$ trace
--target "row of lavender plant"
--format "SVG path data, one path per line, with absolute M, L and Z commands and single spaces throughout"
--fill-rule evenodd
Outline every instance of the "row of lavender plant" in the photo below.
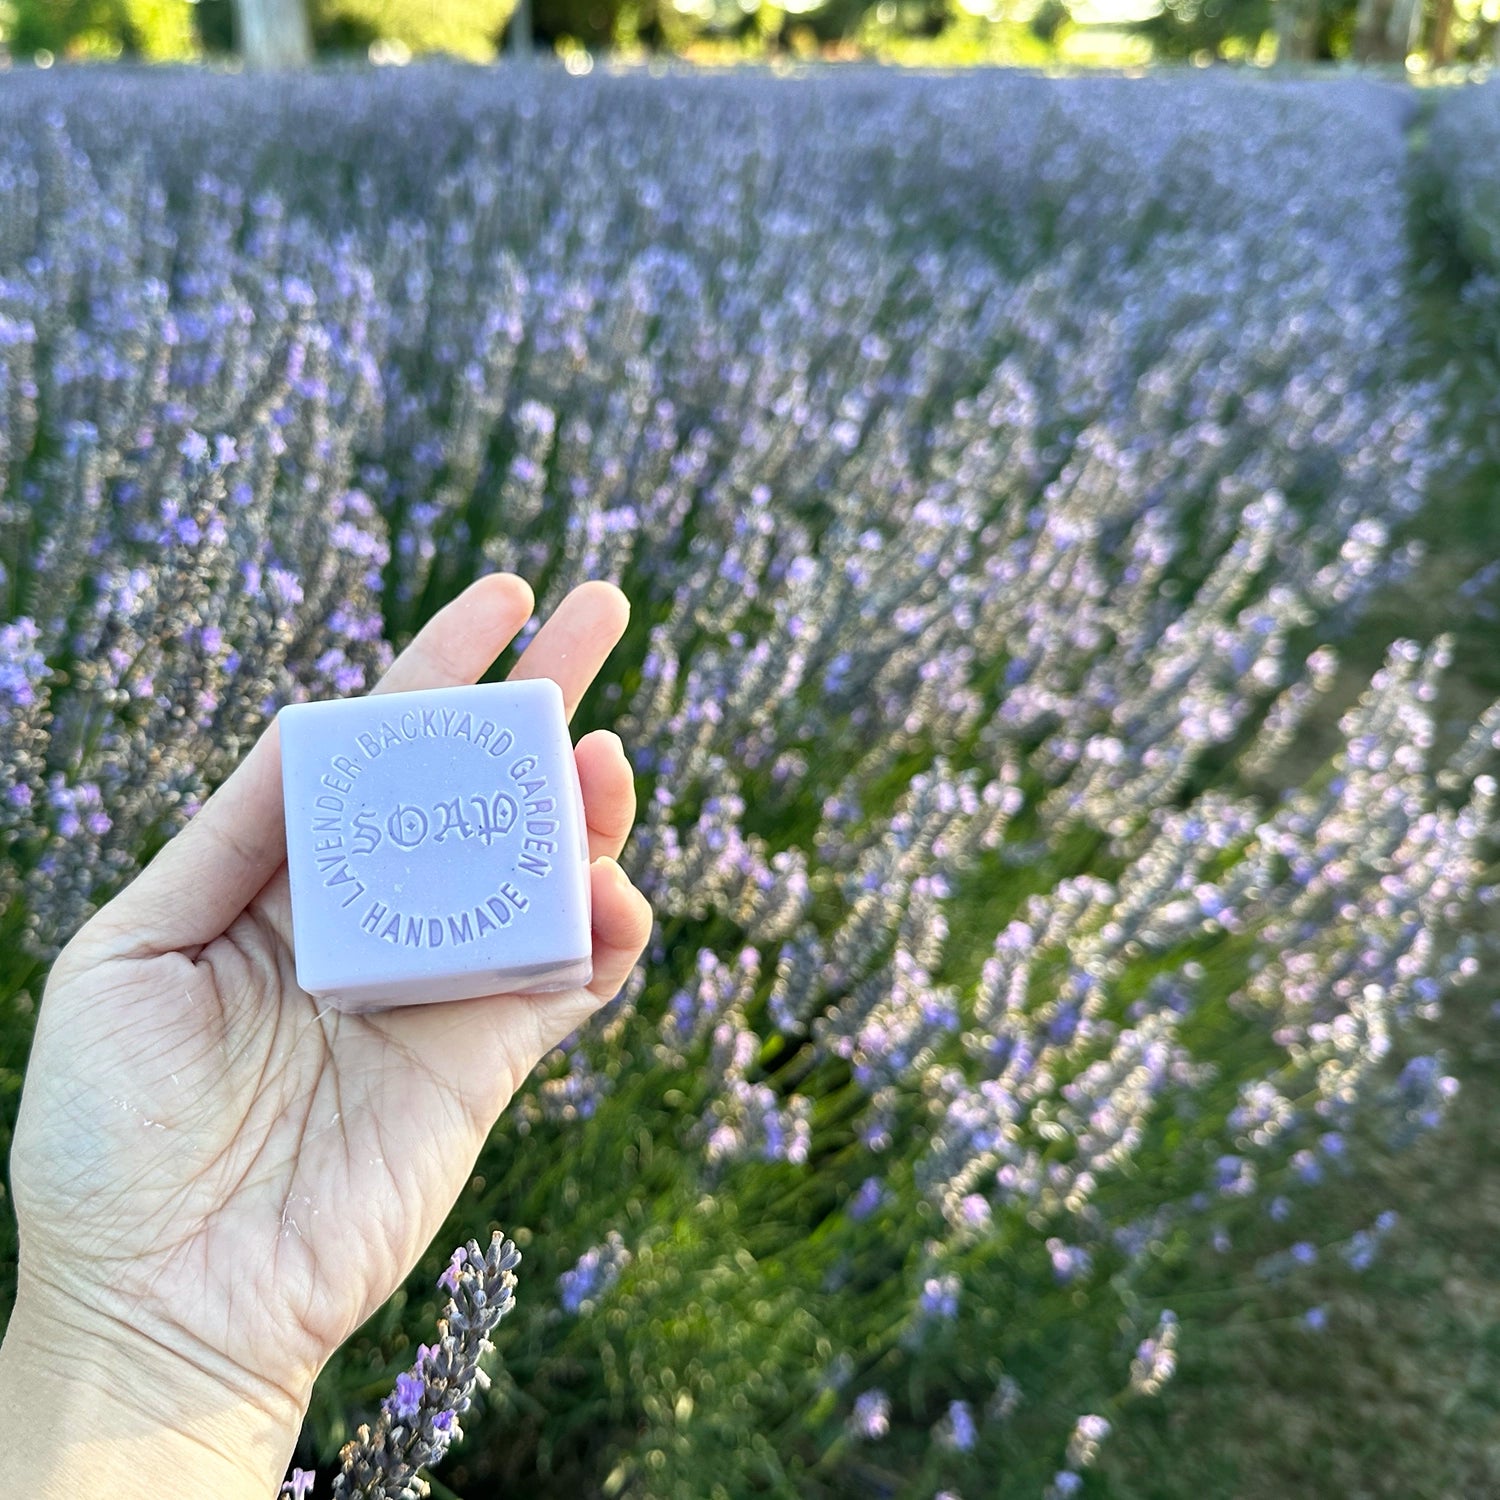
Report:
M 1139 1291 L 1162 1258 L 1215 1232 L 1216 1205 L 1264 1193 L 1278 1212 L 1342 1160 L 1350 1132 L 1401 1133 L 1436 1120 L 1452 1085 L 1409 1038 L 1476 964 L 1468 937 L 1494 821 L 1490 716 L 1455 737 L 1435 711 L 1446 647 L 1399 642 L 1360 694 L 1337 654 L 1379 599 L 1423 562 L 1405 532 L 1448 454 L 1431 388 L 1405 374 L 1402 96 L 1368 86 L 840 78 L 615 79 L 449 72 L 297 80 L 131 79 L 0 94 L 0 437 L 5 917 L 31 963 L 10 981 L 24 998 L 56 943 L 191 810 L 281 700 L 360 690 L 418 620 L 480 570 L 517 568 L 549 604 L 582 577 L 614 578 L 635 600 L 634 629 L 588 713 L 626 735 L 644 800 L 630 865 L 661 918 L 649 962 L 599 1021 L 550 1058 L 504 1120 L 453 1223 L 515 1223 L 533 1275 L 499 1342 L 507 1365 L 449 1480 L 630 1495 L 1074 1493 L 1129 1400 L 1162 1387 L 1191 1328 Z M 393 1376 L 413 1309 L 390 1308 L 328 1371 L 309 1440 L 329 1458 L 376 1374 Z M 1332 759 L 1302 753 L 1309 725 L 1338 720 Z
M 1452 541 L 1446 592 L 1456 592 L 1473 624 L 1468 636 L 1459 635 L 1459 646 L 1487 679 L 1487 643 L 1500 616 L 1500 567 L 1495 562 L 1494 486 L 1500 475 L 1500 443 L 1494 419 L 1497 399 L 1497 355 L 1500 351 L 1500 186 L 1487 165 L 1500 142 L 1500 89 L 1489 86 L 1441 91 L 1427 107 L 1417 135 L 1413 176 L 1413 234 L 1426 266 L 1422 277 L 1428 334 L 1426 362 L 1444 376 L 1448 426 L 1463 439 L 1457 462 L 1443 486 L 1450 498 L 1443 518 Z
M 1437 216 L 1457 251 L 1470 267 L 1492 278 L 1500 273 L 1500 191 L 1483 165 L 1500 136 L 1500 89 L 1487 85 L 1469 89 L 1444 91 L 1425 112 L 1421 140 L 1422 187 L 1426 206 Z M 1454 156 L 1454 148 L 1460 146 L 1479 155 Z

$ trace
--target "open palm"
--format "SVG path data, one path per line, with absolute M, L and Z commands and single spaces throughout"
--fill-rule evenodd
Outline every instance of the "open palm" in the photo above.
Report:
M 400 1284 L 458 1196 L 497 1115 L 539 1059 L 620 988 L 650 934 L 650 909 L 614 862 L 634 819 L 633 777 L 617 737 L 591 734 L 576 746 L 593 862 L 594 980 L 588 989 L 535 997 L 493 997 L 358 1015 L 338 1013 L 298 988 L 294 970 L 276 726 L 137 880 L 90 920 L 57 959 L 45 993 L 12 1152 L 12 1182 L 21 1235 L 21 1296 L 49 1298 L 160 1355 L 164 1350 L 228 1395 L 278 1415 L 300 1416 L 315 1375 L 338 1345 Z M 531 615 L 531 592 L 519 578 L 485 578 L 431 619 L 375 690 L 380 693 L 475 682 Z M 617 589 L 590 583 L 572 593 L 529 645 L 512 676 L 556 679 L 570 715 L 624 628 L 629 610 Z

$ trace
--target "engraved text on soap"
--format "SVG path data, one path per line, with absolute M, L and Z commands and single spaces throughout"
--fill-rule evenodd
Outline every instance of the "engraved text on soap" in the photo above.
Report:
M 487 719 L 476 723 L 471 713 L 446 710 L 411 710 L 382 720 L 377 731 L 360 732 L 350 753 L 331 756 L 312 809 L 313 850 L 321 881 L 345 910 L 368 898 L 353 912 L 360 930 L 394 945 L 428 949 L 470 943 L 509 925 L 530 907 L 530 898 L 514 879 L 501 880 L 465 907 L 436 915 L 400 910 L 379 894 L 378 865 L 366 862 L 381 849 L 407 854 L 435 844 L 457 852 L 465 843 L 487 848 L 519 831 L 515 875 L 541 881 L 550 873 L 559 829 L 556 801 L 535 755 L 514 755 L 515 736 Z M 371 767 L 395 766 L 407 742 L 444 737 L 473 745 L 477 785 L 462 794 L 425 800 L 405 789 L 401 798 L 381 797 L 373 785 L 387 779 L 369 774 Z

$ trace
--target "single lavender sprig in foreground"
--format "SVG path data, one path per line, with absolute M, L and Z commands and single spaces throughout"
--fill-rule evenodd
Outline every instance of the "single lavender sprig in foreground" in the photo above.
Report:
M 470 1406 L 475 1388 L 488 1388 L 489 1380 L 480 1363 L 492 1347 L 489 1335 L 514 1305 L 515 1269 L 521 1258 L 516 1246 L 496 1230 L 486 1254 L 473 1239 L 455 1252 L 450 1265 L 438 1282 L 451 1296 L 434 1345 L 420 1345 L 413 1369 L 400 1375 L 373 1428 L 363 1424 L 341 1453 L 342 1471 L 333 1481 L 333 1500 L 425 1500 L 431 1491 L 418 1472 L 441 1461 L 451 1444 L 462 1436 L 458 1419 Z

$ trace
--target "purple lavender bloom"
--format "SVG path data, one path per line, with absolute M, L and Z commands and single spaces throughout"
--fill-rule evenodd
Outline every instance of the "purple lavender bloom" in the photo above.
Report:
M 1254 1191 L 1256 1183 L 1256 1170 L 1253 1163 L 1242 1157 L 1234 1155 L 1226 1155 L 1218 1159 L 1215 1169 L 1219 1194 L 1226 1196 L 1247 1196 Z
M 875 1212 L 885 1199 L 885 1190 L 880 1180 L 873 1176 L 865 1179 L 849 1200 L 846 1211 L 856 1221 L 862 1221 Z
M 881 1439 L 889 1433 L 891 1409 L 889 1398 L 883 1390 L 873 1388 L 862 1393 L 856 1398 L 849 1421 L 850 1432 L 854 1437 L 871 1441 Z
M 1304 1184 L 1315 1185 L 1323 1180 L 1323 1170 L 1314 1153 L 1303 1148 L 1295 1153 L 1291 1159 L 1290 1165 Z
M 409 1372 L 398 1374 L 393 1394 L 387 1398 L 387 1406 L 393 1418 L 399 1421 L 409 1421 L 418 1414 L 426 1387 L 420 1376 Z
M 949 1406 L 947 1416 L 947 1441 L 956 1451 L 969 1452 L 975 1447 L 978 1437 L 978 1430 L 972 1408 L 968 1402 L 956 1399 Z
M 938 1277 L 929 1277 L 924 1281 L 918 1304 L 922 1313 L 943 1321 L 950 1321 L 957 1316 L 961 1283 L 956 1275 L 949 1274 Z
M 452 1254 L 449 1265 L 438 1278 L 438 1286 L 452 1295 L 456 1294 L 467 1258 L 465 1247 L 458 1247 Z
M 1092 1257 L 1089 1251 L 1082 1247 L 1069 1245 L 1054 1237 L 1047 1240 L 1046 1245 L 1051 1261 L 1054 1274 L 1058 1281 L 1065 1284 L 1088 1274 L 1092 1267 Z
M 12 717 L 13 710 L 28 708 L 37 702 L 37 690 L 47 674 L 44 656 L 39 646 L 40 632 L 35 622 L 24 617 L 9 624 L 0 625 L 0 727 Z
M 602 1297 L 617 1281 L 632 1257 L 617 1231 L 610 1231 L 604 1242 L 585 1251 L 573 1268 L 562 1273 L 557 1282 L 560 1304 L 565 1312 L 577 1315 Z
M 341 1452 L 341 1471 L 334 1479 L 333 1500 L 388 1500 L 425 1491 L 418 1471 L 438 1462 L 461 1434 L 457 1417 L 471 1407 L 475 1391 L 489 1382 L 481 1363 L 492 1347 L 490 1334 L 514 1306 L 515 1267 L 521 1259 L 513 1244 L 496 1232 L 486 1252 L 472 1239 L 465 1245 L 461 1271 L 433 1345 L 420 1344 L 413 1369 L 400 1374 L 373 1427 L 363 1425 Z
M 273 567 L 267 572 L 266 579 L 268 593 L 272 602 L 283 608 L 291 608 L 301 603 L 304 597 L 301 584 L 294 574 L 283 568 Z
M 993 1218 L 993 1213 L 990 1203 L 981 1193 L 966 1194 L 960 1201 L 959 1208 L 960 1217 L 965 1224 L 977 1231 L 988 1230 Z

